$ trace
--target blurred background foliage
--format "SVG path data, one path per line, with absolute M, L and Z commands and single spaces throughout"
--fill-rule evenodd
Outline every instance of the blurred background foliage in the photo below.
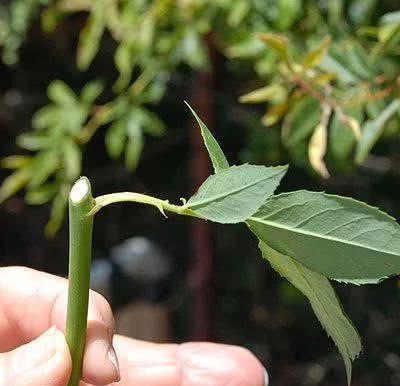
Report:
M 201 74 L 210 74 L 213 80 L 207 95 L 212 99 L 214 115 L 201 117 L 211 126 L 232 160 L 268 164 L 290 162 L 292 168 L 281 189 L 311 188 L 352 196 L 379 206 L 399 219 L 400 205 L 395 187 L 400 177 L 400 6 L 393 0 L 10 0 L 0 3 L 0 35 L 1 63 L 0 110 L 2 168 L 0 194 L 2 205 L 2 264 L 23 264 L 62 274 L 66 270 L 65 257 L 67 228 L 63 225 L 70 185 L 81 174 L 91 175 L 97 194 L 121 190 L 139 191 L 173 199 L 190 195 L 191 128 L 195 126 L 181 100 L 187 98 L 196 109 L 197 88 L 204 80 Z M 325 347 L 329 344 L 295 289 L 280 280 L 257 259 L 256 243 L 238 228 L 227 228 L 212 226 L 217 263 L 214 274 L 214 315 L 210 338 L 245 345 L 271 366 L 275 384 L 286 385 L 340 385 L 343 379 L 339 359 Z M 366 356 L 355 364 L 355 385 L 395 385 L 400 383 L 400 342 L 395 336 L 400 321 L 399 296 L 396 278 L 377 288 L 339 288 L 364 339 Z M 182 278 L 190 267 L 188 256 L 190 239 L 185 220 L 168 219 L 168 226 L 147 208 L 124 209 L 116 206 L 96 220 L 96 257 L 106 256 L 109 248 L 134 234 L 149 235 L 174 256 L 178 287 L 170 300 L 174 310 L 190 309 L 189 289 Z M 177 339 L 190 337 L 190 317 L 178 312 L 174 329 Z M 43 228 L 48 236 L 57 236 L 50 242 L 43 237 Z M 45 219 L 50 205 L 50 220 Z
M 399 138 L 399 74 L 400 11 L 375 0 L 333 1 L 291 0 L 238 0 L 234 2 L 223 0 L 156 0 L 92 0 L 53 1 L 49 0 L 13 0 L 0 8 L 0 40 L 3 62 L 10 66 L 17 66 L 21 46 L 28 38 L 32 24 L 40 21 L 43 35 L 54 35 L 66 24 L 80 18 L 79 38 L 74 42 L 76 30 L 71 31 L 71 44 L 76 44 L 75 65 L 79 71 L 86 72 L 94 65 L 99 56 L 104 56 L 108 66 L 115 68 L 115 79 L 91 80 L 82 86 L 79 96 L 62 80 L 49 80 L 47 94 L 50 102 L 34 113 L 30 130 L 17 137 L 17 146 L 30 152 L 27 156 L 13 156 L 3 159 L 3 167 L 16 170 L 3 184 L 0 190 L 0 202 L 27 186 L 26 201 L 32 205 L 54 200 L 51 218 L 46 230 L 49 235 L 54 234 L 61 224 L 68 188 L 81 172 L 82 150 L 101 126 L 108 128 L 104 134 L 107 154 L 114 160 L 124 156 L 126 167 L 132 171 L 137 167 L 147 136 L 162 136 L 165 130 L 162 118 L 151 110 L 165 98 L 171 77 L 185 67 L 195 71 L 207 71 L 211 66 L 206 37 L 212 35 L 212 44 L 225 58 L 226 66 L 241 83 L 238 92 L 255 88 L 239 97 L 240 102 L 263 104 L 267 109 L 260 119 L 265 145 L 260 155 L 259 124 L 249 124 L 249 144 L 243 158 L 264 162 L 279 161 L 280 155 L 273 147 L 283 147 L 292 162 L 314 171 L 326 179 L 331 171 L 347 171 L 364 162 L 381 138 Z M 275 143 L 269 139 L 278 131 L 280 136 Z

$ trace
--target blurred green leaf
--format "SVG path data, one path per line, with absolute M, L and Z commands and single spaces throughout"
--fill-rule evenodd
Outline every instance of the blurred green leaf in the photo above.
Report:
M 63 163 L 66 177 L 69 181 L 74 182 L 80 176 L 81 172 L 81 168 L 82 156 L 80 147 L 76 143 L 75 141 L 70 138 L 66 138 L 63 142 L 62 150 L 63 154 Z
M 0 204 L 6 200 L 13 195 L 26 186 L 30 179 L 32 174 L 32 169 L 29 167 L 19 169 L 12 174 L 4 179 L 0 186 Z
M 49 147 L 53 144 L 52 140 L 49 136 L 30 132 L 19 135 L 16 139 L 16 144 L 23 149 L 32 151 L 36 151 L 44 149 Z
M 263 102 L 272 101 L 276 103 L 281 103 L 286 100 L 287 96 L 287 90 L 282 86 L 278 84 L 272 84 L 252 91 L 240 97 L 239 100 L 242 103 L 259 103 Z
M 391 117 L 400 110 L 400 99 L 396 99 L 389 104 L 380 114 L 376 119 L 367 121 L 364 126 L 362 136 L 360 140 L 357 145 L 355 159 L 358 164 L 362 164 L 366 157 L 377 141 L 382 134 L 386 124 Z
M 356 140 L 354 133 L 349 125 L 344 122 L 340 115 L 339 116 L 336 112 L 333 116 L 331 125 L 330 130 L 329 147 L 331 152 L 335 159 L 342 160 L 348 159 L 354 147 Z M 359 123 L 362 118 L 362 114 L 363 110 L 361 105 L 354 108 L 346 109 L 343 113 L 344 115 L 356 119 Z
M 302 17 L 302 0 L 277 0 L 278 15 L 275 23 L 277 28 L 282 31 L 286 31 L 298 20 Z
M 103 91 L 104 90 L 104 86 L 103 82 L 99 81 L 94 81 L 87 83 L 83 88 L 80 95 L 80 97 L 81 101 L 87 104 L 91 105 L 99 96 Z
M 315 128 L 321 120 L 321 110 L 319 101 L 309 96 L 303 98 L 299 101 L 290 109 L 288 118 L 291 122 L 290 127 L 290 134 L 288 134 L 286 141 L 286 145 L 290 147 L 294 146 L 305 139 L 310 136 Z
M 320 63 L 328 51 L 328 49 L 331 39 L 329 36 L 326 36 L 318 46 L 309 52 L 308 52 L 303 61 L 303 66 L 306 68 L 312 68 L 320 64 Z
M 28 184 L 28 187 L 35 188 L 39 186 L 43 183 L 60 167 L 60 163 L 59 156 L 55 150 L 51 149 L 49 150 L 45 150 L 40 152 L 36 155 L 34 160 L 32 164 L 32 173 L 31 178 Z
M 67 184 L 63 184 L 60 188 L 52 203 L 50 218 L 45 228 L 45 233 L 47 237 L 53 237 L 59 229 L 63 222 L 68 202 L 69 192 L 71 187 Z
M 137 166 L 139 160 L 144 146 L 144 142 L 143 133 L 139 125 L 134 122 L 131 119 L 128 123 L 128 138 L 125 150 L 125 161 L 126 167 L 130 170 L 135 170 Z
M 53 199 L 53 198 L 57 193 L 58 189 L 57 185 L 53 183 L 49 183 L 36 188 L 29 189 L 25 195 L 25 200 L 28 204 L 33 205 L 40 205 L 48 202 Z
M 105 29 L 106 24 L 107 0 L 92 0 L 92 8 L 87 23 L 80 33 L 77 54 L 77 65 L 80 70 L 83 71 L 87 69 L 93 60 L 98 51 L 100 42 Z
M 11 155 L 13 156 L 8 156 L 1 159 L 1 167 L 7 169 L 19 169 L 28 166 L 32 163 L 32 157 L 30 156 L 16 155 Z
M 124 149 L 127 137 L 126 130 L 126 124 L 125 120 L 121 120 L 115 121 L 110 127 L 107 131 L 105 138 L 105 143 L 106 149 L 109 155 L 112 159 L 116 159 L 121 156 Z
M 53 80 L 49 85 L 47 90 L 48 96 L 55 104 L 64 105 L 71 105 L 77 103 L 77 98 L 75 94 L 70 87 L 66 85 L 63 81 L 59 80 Z

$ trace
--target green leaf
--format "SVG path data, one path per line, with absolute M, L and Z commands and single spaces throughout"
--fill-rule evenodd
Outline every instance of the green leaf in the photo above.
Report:
M 34 129 L 39 130 L 43 130 L 49 128 L 58 123 L 59 119 L 58 120 L 59 112 L 59 107 L 53 104 L 49 104 L 41 108 L 35 112 L 32 118 L 32 125 Z
M 289 29 L 295 22 L 297 20 L 302 16 L 302 0 L 277 0 L 278 16 L 276 21 L 276 25 L 279 30 L 284 31 Z
M 292 257 L 309 268 L 330 278 L 340 281 L 357 284 L 378 282 L 382 279 L 400 272 L 400 227 L 393 218 L 382 212 L 361 202 L 348 198 L 325 194 L 320 192 L 297 191 L 269 197 L 256 214 L 247 221 L 251 230 L 263 241 L 279 252 Z
M 280 55 L 281 59 L 285 61 L 286 63 L 290 65 L 291 61 L 290 52 L 289 54 L 288 40 L 284 37 L 276 34 L 268 33 L 259 33 L 258 36 L 261 40 L 265 43 Z
M 106 23 L 106 17 L 107 5 L 105 0 L 94 0 L 93 2 L 91 11 L 87 22 L 85 26 L 81 31 L 79 38 L 77 57 L 77 65 L 80 71 L 84 71 L 88 68 L 98 51 L 101 38 L 104 32 Z
M 191 107 L 187 102 L 185 102 L 194 116 L 198 123 L 200 127 L 203 140 L 211 159 L 214 169 L 215 173 L 228 168 L 229 164 L 221 148 L 216 140 L 208 128 Z
M 296 145 L 311 135 L 321 120 L 321 109 L 319 101 L 311 97 L 305 97 L 295 104 L 288 113 L 289 115 L 288 119 L 291 123 L 290 128 L 290 133 L 286 141 L 286 145 L 290 147 Z
M 33 132 L 29 132 L 19 135 L 16 139 L 16 144 L 20 147 L 27 150 L 34 151 L 41 150 L 51 146 L 52 144 L 52 139 L 48 136 L 40 134 L 32 133 Z
M 281 254 L 260 241 L 259 246 L 263 257 L 267 259 L 275 270 L 284 277 L 308 298 L 315 314 L 323 327 L 335 343 L 344 360 L 347 376 L 349 386 L 350 386 L 352 369 L 351 362 L 358 357 L 361 351 L 362 347 L 359 335 L 357 331 L 345 313 L 339 300 L 333 288 L 328 279 L 324 276 L 307 268 L 292 258 Z
M 126 141 L 126 131 L 125 129 L 126 125 L 126 121 L 121 119 L 121 120 L 116 121 L 111 125 L 106 134 L 105 139 L 105 143 L 107 152 L 112 159 L 116 159 L 120 157 L 124 149 Z
M 336 59 L 329 55 L 323 56 L 323 58 L 319 66 L 323 71 L 336 74 L 337 79 L 344 84 L 353 84 L 359 82 L 360 80 L 358 77 Z
M 370 120 L 366 122 L 362 132 L 362 136 L 360 140 L 357 145 L 355 159 L 358 164 L 362 164 L 362 163 L 382 134 L 384 130 L 385 126 L 388 121 L 400 108 L 400 99 L 396 99 L 391 102 L 374 120 Z
M 130 170 L 136 169 L 139 160 L 144 146 L 144 141 L 143 134 L 139 126 L 135 124 L 129 123 L 128 126 L 128 140 L 126 145 L 125 154 L 125 161 L 126 167 Z
M 287 170 L 287 166 L 269 167 L 245 164 L 238 166 L 233 166 L 220 171 L 216 174 L 209 176 L 206 181 L 202 184 L 196 194 L 190 198 L 185 206 L 205 218 L 220 223 L 237 223 L 245 220 L 255 213 L 265 200 L 265 198 L 272 194 L 279 184 Z
M 328 48 L 331 40 L 329 36 L 326 36 L 318 46 L 309 52 L 308 52 L 303 61 L 303 66 L 306 68 L 313 68 L 319 64 L 327 53 L 328 52 Z
M 117 48 L 115 52 L 114 59 L 115 65 L 119 73 L 119 77 L 114 86 L 115 91 L 122 91 L 129 83 L 131 79 L 132 74 L 132 70 L 134 66 L 135 62 L 134 57 L 134 51 L 132 45 L 126 42 L 122 42 Z
M 51 200 L 56 195 L 58 188 L 57 184 L 52 183 L 48 183 L 37 188 L 31 189 L 29 189 L 25 195 L 25 200 L 28 204 L 33 205 L 40 205 L 45 203 Z
M 66 138 L 63 143 L 62 152 L 63 150 L 63 163 L 66 177 L 69 181 L 73 182 L 79 177 L 81 173 L 81 169 L 82 155 L 80 147 L 76 143 L 75 141 L 70 138 Z
M 332 120 L 330 131 L 330 135 L 329 144 L 330 150 L 335 159 L 342 160 L 347 159 L 350 155 L 354 147 L 356 140 L 354 133 L 349 125 L 342 121 L 342 119 L 335 113 Z M 353 118 L 357 121 L 360 122 L 362 118 L 362 106 L 358 106 L 353 108 L 345 110 L 343 113 L 347 116 Z
M 98 97 L 102 92 L 104 89 L 104 84 L 100 81 L 93 81 L 91 82 L 86 84 L 83 88 L 81 92 L 80 97 L 81 101 L 87 104 L 92 104 Z
M 36 155 L 34 160 L 32 164 L 32 176 L 29 182 L 28 186 L 32 188 L 38 187 L 43 183 L 59 168 L 60 164 L 58 155 L 56 151 L 52 150 L 46 150 L 41 152 Z
M 69 86 L 61 80 L 53 80 L 49 85 L 47 91 L 48 96 L 55 104 L 62 105 L 69 105 L 76 104 L 77 100 L 76 96 Z
M 6 200 L 13 195 L 23 188 L 29 181 L 32 175 L 32 171 L 30 167 L 26 167 L 16 171 L 8 177 L 4 179 L 0 186 L 0 204 Z
M 0 166 L 3 168 L 8 169 L 19 169 L 28 166 L 32 163 L 32 157 L 30 156 L 17 155 L 14 155 L 5 157 L 1 160 Z
M 71 186 L 67 184 L 61 186 L 59 191 L 53 200 L 52 205 L 51 211 L 50 218 L 45 228 L 45 233 L 47 237 L 53 237 L 56 233 L 62 224 L 65 214 L 68 202 L 69 193 Z
M 272 84 L 274 85 L 269 85 L 252 91 L 240 97 L 239 100 L 242 103 L 259 103 L 263 102 L 272 101 L 276 103 L 280 103 L 286 100 L 287 96 L 287 92 L 285 88 L 278 84 Z

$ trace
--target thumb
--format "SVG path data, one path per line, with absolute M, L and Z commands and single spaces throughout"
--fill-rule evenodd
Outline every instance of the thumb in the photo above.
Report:
M 71 359 L 68 347 L 63 333 L 54 326 L 30 343 L 21 346 L 12 351 L 0 355 L 0 386 L 65 386 L 69 379 L 71 368 Z

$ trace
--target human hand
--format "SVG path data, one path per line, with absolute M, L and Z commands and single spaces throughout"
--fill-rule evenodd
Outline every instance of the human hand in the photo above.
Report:
M 91 292 L 89 302 L 88 325 L 81 386 L 97 385 L 142 386 L 263 386 L 268 384 L 268 378 L 264 369 L 260 363 L 248 350 L 233 346 L 209 343 L 157 344 L 142 342 L 118 335 L 114 336 L 114 321 L 110 307 L 105 299 L 95 292 Z M 64 335 L 68 285 L 65 279 L 31 269 L 19 267 L 0 268 L 0 386 L 63 386 L 67 385 L 71 369 L 71 359 Z

